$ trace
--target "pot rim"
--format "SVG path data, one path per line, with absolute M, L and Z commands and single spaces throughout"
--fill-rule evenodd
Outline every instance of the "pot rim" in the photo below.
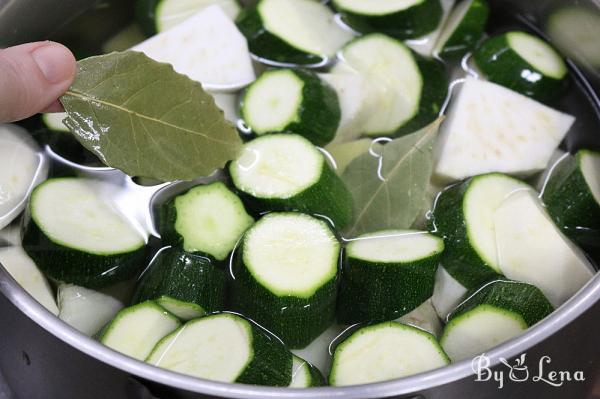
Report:
M 168 386 L 192 392 L 227 398 L 241 398 L 245 399 L 288 398 L 313 399 L 325 397 L 351 399 L 364 399 L 416 393 L 459 380 L 474 374 L 471 358 L 438 369 L 394 380 L 369 384 L 343 387 L 326 387 L 306 389 L 279 388 L 217 382 L 184 375 L 156 367 L 126 356 L 107 347 L 74 329 L 46 309 L 25 291 L 0 264 L 0 291 L 20 310 L 33 321 L 55 337 L 86 354 L 106 364 L 141 378 Z M 521 354 L 550 336 L 574 320 L 600 299 L 600 273 L 596 273 L 592 279 L 576 294 L 546 318 L 517 337 L 494 348 L 486 354 L 492 367 L 500 363 L 500 358 L 510 358 Z

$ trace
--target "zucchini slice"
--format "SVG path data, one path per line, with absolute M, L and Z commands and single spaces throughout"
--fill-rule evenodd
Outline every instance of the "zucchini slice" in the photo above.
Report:
M 296 213 L 270 213 L 263 217 L 245 234 L 241 247 L 241 252 L 236 258 L 233 271 L 234 279 L 232 293 L 234 309 L 254 320 L 279 337 L 291 348 L 303 348 L 326 329 L 334 320 L 339 255 L 340 245 L 330 228 L 325 222 L 304 214 Z
M 439 318 L 446 321 L 448 316 L 460 303 L 469 290 L 459 282 L 446 271 L 444 267 L 440 264 L 437 270 L 435 279 L 434 290 L 432 298 L 432 304 Z
M 196 14 L 175 27 L 150 38 L 134 46 L 131 50 L 141 52 L 158 62 L 171 64 L 176 72 L 186 75 L 191 79 L 201 83 L 204 89 L 211 91 L 235 91 L 246 86 L 255 80 L 255 76 L 247 43 L 244 36 L 239 32 L 235 24 L 227 16 L 219 6 L 213 5 Z
M 350 241 L 345 250 L 340 289 L 337 306 L 337 318 L 343 324 L 350 324 L 395 319 L 415 309 L 432 295 L 436 270 L 440 256 L 444 248 L 444 243 L 442 239 L 425 232 L 406 230 L 390 230 L 364 234 Z
M 319 370 L 314 366 L 298 356 L 293 355 L 292 376 L 292 380 L 289 386 L 291 388 L 305 388 L 321 386 L 325 385 L 325 379 Z
M 219 6 L 223 11 L 231 20 L 235 20 L 242 9 L 236 0 L 136 0 L 136 18 L 139 25 L 147 36 L 151 36 L 174 27 L 180 24 L 202 10 L 210 6 L 215 5 Z
M 149 300 L 153 300 L 180 319 L 187 320 L 202 316 L 207 312 L 222 310 L 225 302 L 226 280 L 225 272 L 214 265 L 212 261 L 205 257 L 188 253 L 178 248 L 167 248 L 159 252 L 142 276 L 133 299 L 133 304 Z
M 280 341 L 268 335 L 261 329 L 242 317 L 231 313 L 218 313 L 190 321 L 160 341 L 146 360 L 150 364 L 170 370 L 200 378 L 225 382 L 233 382 L 257 385 L 288 386 L 292 379 L 292 355 Z
M 555 225 L 543 206 L 534 190 L 522 190 L 510 195 L 495 212 L 494 219 L 500 269 L 506 277 L 536 285 L 556 308 L 571 297 L 589 280 L 593 277 L 594 269 L 581 250 L 569 241 Z
M 336 52 L 348 41 L 353 37 L 352 33 L 337 24 L 334 13 L 325 5 L 318 1 L 310 0 L 260 0 L 253 6 L 244 10 L 238 19 L 237 24 L 240 30 L 248 40 L 250 51 L 262 61 L 275 64 L 322 65 L 335 56 Z
M 461 360 L 486 351 L 499 344 L 519 334 L 522 330 L 535 324 L 551 313 L 554 309 L 542 292 L 535 286 L 521 282 L 505 280 L 498 280 L 488 283 L 468 294 L 467 299 L 449 316 L 449 320 L 440 342 L 448 355 L 453 361 Z
M 107 323 L 111 321 L 120 310 L 124 307 L 122 302 L 110 295 L 78 286 L 69 284 L 61 284 L 58 288 L 57 300 L 60 311 L 58 316 L 63 321 L 79 331 L 89 336 L 92 336 L 99 332 Z
M 392 136 L 398 134 L 413 132 L 425 126 L 437 118 L 447 94 L 448 81 L 443 66 L 434 60 L 428 60 L 414 53 L 400 41 L 382 34 L 370 34 L 354 40 L 344 47 L 340 55 L 343 62 L 334 68 L 334 73 L 341 68 L 353 70 L 372 83 L 369 95 L 373 96 L 373 109 L 363 128 L 363 133 L 372 136 Z
M 557 111 L 520 94 L 493 83 L 468 77 L 463 84 L 458 94 L 451 102 L 447 118 L 441 126 L 437 147 L 435 172 L 438 178 L 444 180 L 460 180 L 468 177 L 491 172 L 499 172 L 520 175 L 528 175 L 545 169 L 554 152 L 575 121 L 573 116 Z
M 4 268 L 23 289 L 50 312 L 56 315 L 59 314 L 53 291 L 48 282 L 30 257 L 18 246 L 0 248 L 0 263 Z
M 485 27 L 489 14 L 489 6 L 486 0 L 462 0 L 452 11 L 444 25 L 443 29 L 439 37 L 434 50 L 434 55 L 445 60 L 450 61 L 460 60 L 465 54 L 474 49 L 478 42 L 483 36 Z
M 139 271 L 145 255 L 145 237 L 127 219 L 112 208 L 108 199 L 103 196 L 102 192 L 114 192 L 116 188 L 109 184 L 83 178 L 53 178 L 42 183 L 33 191 L 29 206 L 31 217 L 26 227 L 23 240 L 24 249 L 46 275 L 55 280 L 93 288 L 105 286 L 131 278 Z
M 40 182 L 46 178 L 48 170 L 48 165 L 36 144 L 25 129 L 15 125 L 0 125 L 0 229 L 2 229 L 13 221 L 23 210 L 26 206 L 28 197 L 32 189 Z
M 511 193 L 521 190 L 527 190 L 531 187 L 520 181 L 500 173 L 492 173 L 471 178 L 459 184 L 450 187 L 442 192 L 437 199 L 433 212 L 434 231 L 445 239 L 446 248 L 441 261 L 446 271 L 464 287 L 473 288 L 501 274 L 496 247 L 496 236 L 494 222 L 495 211 Z
M 556 98 L 564 92 L 568 83 L 568 69 L 562 57 L 547 43 L 538 37 L 519 31 L 512 31 L 491 38 L 484 42 L 474 53 L 474 59 L 478 68 L 489 80 L 525 95 L 541 101 L 548 101 Z
M 243 97 L 241 109 L 243 118 L 248 127 L 257 135 L 286 132 L 299 134 L 306 138 L 316 145 L 324 145 L 333 140 L 339 125 L 341 114 L 340 106 L 336 91 L 312 72 L 294 69 L 280 69 L 265 72 L 259 79 L 250 86 Z
M 543 199 L 549 213 L 564 233 L 583 247 L 600 246 L 600 153 L 588 150 L 581 150 L 574 156 L 563 160 L 554 167 L 543 191 Z
M 67 112 L 58 112 L 56 113 L 44 113 L 41 118 L 43 123 L 47 129 L 53 132 L 63 132 L 68 133 L 71 131 L 67 127 L 62 121 L 67 117 Z
M 225 260 L 233 249 L 241 236 L 255 221 L 247 212 L 241 200 L 221 182 L 215 182 L 210 184 L 196 186 L 165 203 L 161 208 L 159 220 L 159 231 L 164 242 L 171 245 L 181 245 L 186 252 L 207 255 L 219 261 Z
M 334 7 L 342 13 L 344 22 L 362 33 L 369 33 L 375 31 L 381 32 L 400 39 L 416 38 L 432 31 L 438 26 L 443 14 L 440 0 L 371 0 L 367 1 L 359 0 L 333 0 Z
M 340 178 L 332 171 L 321 152 L 302 136 L 291 134 L 277 134 L 260 137 L 245 144 L 238 158 L 230 164 L 229 170 L 233 183 L 238 190 L 246 195 L 247 202 L 259 212 L 270 211 L 293 210 L 326 217 L 339 229 L 347 225 L 352 221 L 352 196 Z
M 147 301 L 121 310 L 115 317 L 103 330 L 100 334 L 99 341 L 112 349 L 138 360 L 145 360 L 152 351 L 154 347 L 161 339 L 177 329 L 180 325 L 179 320 L 157 304 L 151 301 Z
M 399 378 L 431 370 L 447 365 L 449 360 L 434 336 L 418 328 L 391 321 L 359 328 L 338 344 L 335 349 L 331 371 L 329 377 L 329 383 L 334 386 L 354 385 L 371 383 Z

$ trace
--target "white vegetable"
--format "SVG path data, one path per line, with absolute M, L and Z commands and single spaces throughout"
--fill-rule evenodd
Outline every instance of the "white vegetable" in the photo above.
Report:
M 58 316 L 58 310 L 51 287 L 43 275 L 32 260 L 21 247 L 10 247 L 0 248 L 0 262 L 8 272 L 16 281 L 20 286 L 49 311 Z
M 581 250 L 571 243 L 554 224 L 533 190 L 522 190 L 511 194 L 497 210 L 494 217 L 500 267 L 503 274 L 508 278 L 529 283 L 538 287 L 555 307 L 559 306 L 579 290 L 593 275 L 593 268 Z
M 467 177 L 494 171 L 520 175 L 526 175 L 543 170 L 547 165 L 553 153 L 565 136 L 574 122 L 574 117 L 557 111 L 533 100 L 496 84 L 471 78 L 467 78 L 458 95 L 452 100 L 448 117 L 440 129 L 440 138 L 437 149 L 437 161 L 435 172 L 439 178 L 450 180 L 459 180 Z
M 291 350 L 295 355 L 304 359 L 314 365 L 320 370 L 329 370 L 331 365 L 331 359 L 330 346 L 332 343 L 347 327 L 342 325 L 334 324 L 327 329 L 306 347 L 299 350 Z
M 124 307 L 123 303 L 109 295 L 82 287 L 68 284 L 61 284 L 58 288 L 58 296 L 59 318 L 65 322 L 86 335 L 91 336 L 95 334 L 107 323 Z
M 436 273 L 434 289 L 433 295 L 431 300 L 434 308 L 441 320 L 445 320 L 454 308 L 459 305 L 461 301 L 468 291 L 466 287 L 465 287 L 451 276 L 442 265 L 439 265 Z
M 238 95 L 234 93 L 226 93 L 214 92 L 210 93 L 215 101 L 215 105 L 223 111 L 225 119 L 236 125 L 238 121 L 239 117 L 238 110 Z
M 159 34 L 133 47 L 132 50 L 142 52 L 154 60 L 172 64 L 175 70 L 203 84 L 204 88 L 211 91 L 234 91 L 243 87 L 254 81 L 255 76 L 246 40 L 236 27 L 219 6 L 210 6 L 173 28 Z
M 395 321 L 405 324 L 420 328 L 428 332 L 437 337 L 441 336 L 442 329 L 442 325 L 437 313 L 432 304 L 432 300 L 428 299 L 409 313 L 399 318 Z

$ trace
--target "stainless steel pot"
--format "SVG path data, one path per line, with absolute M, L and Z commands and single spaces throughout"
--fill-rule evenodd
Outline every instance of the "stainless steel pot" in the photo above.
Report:
M 362 386 L 339 388 L 321 388 L 299 391 L 285 389 L 226 384 L 198 379 L 158 369 L 115 352 L 78 332 L 55 317 L 34 300 L 0 266 L 0 370 L 17 396 L 23 399 L 106 399 L 248 398 L 406 398 L 436 399 L 471 398 L 591 398 L 600 397 L 600 320 L 597 316 L 600 309 L 600 274 L 596 275 L 581 291 L 546 319 L 520 336 L 495 348 L 473 365 L 469 359 L 437 370 L 398 380 Z M 90 1 L 52 1 L 0 0 L 0 46 L 47 37 L 66 19 L 74 17 L 90 5 Z M 554 9 L 570 4 L 600 14 L 600 3 L 596 1 L 514 1 L 492 1 L 498 13 L 507 11 L 523 22 L 543 30 L 546 18 Z M 593 109 L 589 116 L 595 128 L 575 138 L 574 145 L 584 142 L 600 148 L 600 65 L 570 49 L 586 70 L 582 73 L 575 69 L 576 81 L 582 86 Z M 523 368 L 510 369 L 504 363 L 512 364 L 526 352 L 527 379 Z M 472 367 L 479 365 L 481 373 L 477 375 Z M 553 380 L 551 371 L 561 372 Z M 486 372 L 494 371 L 494 377 Z M 568 374 L 571 380 L 564 381 Z

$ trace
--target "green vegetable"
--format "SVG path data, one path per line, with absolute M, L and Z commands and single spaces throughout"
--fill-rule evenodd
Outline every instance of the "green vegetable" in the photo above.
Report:
M 260 328 L 244 318 L 235 314 L 227 313 L 218 313 L 190 321 L 160 341 L 146 360 L 150 364 L 163 368 L 196 377 L 226 382 L 235 382 L 245 384 L 279 386 L 288 386 L 292 378 L 292 355 L 279 340 L 269 335 Z
M 528 33 L 517 31 L 512 31 L 491 38 L 482 44 L 474 54 L 474 59 L 477 66 L 489 80 L 525 95 L 543 101 L 555 99 L 564 92 L 568 83 L 568 70 L 562 57 L 547 43 L 541 39 Z
M 135 52 L 123 52 L 88 58 L 79 62 L 79 70 L 76 81 L 60 99 L 68 114 L 65 123 L 83 145 L 98 156 L 105 164 L 122 170 L 129 175 L 146 177 L 166 181 L 181 179 L 186 180 L 210 174 L 236 156 L 242 142 L 234 127 L 227 122 L 209 94 L 203 91 L 200 84 L 174 72 L 171 66 L 155 62 L 143 54 Z
M 201 316 L 206 312 L 211 312 L 223 309 L 225 301 L 226 283 L 226 276 L 224 271 L 213 264 L 210 259 L 198 255 L 190 254 L 178 248 L 170 248 L 160 251 L 142 276 L 133 299 L 133 304 L 149 300 L 154 300 L 168 311 L 182 319 L 189 319 Z
M 328 218 L 335 226 L 340 228 L 348 225 L 352 218 L 352 198 L 348 189 L 337 175 L 332 171 L 322 153 L 307 140 L 300 136 L 292 134 L 274 134 L 257 138 L 246 144 L 239 157 L 230 164 L 229 173 L 236 188 L 242 193 L 247 203 L 259 213 L 273 210 L 278 211 L 286 210 L 303 212 Z
M 418 328 L 391 321 L 362 327 L 354 331 L 335 347 L 332 366 L 329 378 L 329 383 L 334 386 L 354 385 L 372 383 L 412 375 L 445 366 L 449 363 L 449 359 L 437 342 L 434 336 Z
M 425 232 L 406 230 L 388 230 L 362 235 L 350 241 L 345 250 L 340 289 L 337 306 L 338 321 L 343 324 L 349 324 L 395 319 L 412 311 L 432 296 L 435 276 L 439 258 L 444 248 L 443 240 Z
M 233 308 L 255 321 L 279 337 L 291 348 L 303 348 L 326 329 L 333 322 L 337 289 L 337 276 L 340 245 L 330 228 L 325 222 L 304 214 L 296 213 L 269 213 L 257 222 L 244 236 L 240 253 L 234 260 L 232 298 Z
M 292 381 L 289 386 L 291 388 L 303 388 L 316 387 L 325 385 L 325 379 L 319 370 L 314 366 L 305 360 L 294 355 L 293 357 L 292 376 Z
M 342 175 L 342 179 L 351 191 L 354 203 L 354 217 L 352 225 L 348 230 L 348 235 L 353 236 L 382 229 L 407 229 L 414 223 L 424 203 L 433 167 L 433 145 L 439 125 L 439 121 L 415 133 L 391 141 L 378 149 L 380 155 L 376 157 L 369 153 L 363 154 L 350 163 Z
M 159 219 L 159 230 L 164 243 L 175 245 L 182 245 L 185 251 L 209 256 L 219 261 L 226 259 L 242 235 L 254 222 L 253 218 L 248 215 L 241 200 L 221 182 L 215 182 L 207 185 L 200 185 L 192 188 L 186 192 L 177 196 L 162 206 Z
M 458 60 L 474 48 L 478 42 L 483 36 L 485 27 L 489 14 L 489 7 L 486 0 L 462 0 L 453 10 L 449 16 L 439 37 L 434 50 L 434 54 L 445 60 L 454 61 Z
M 151 301 L 148 301 L 122 309 L 100 334 L 99 341 L 112 349 L 139 360 L 144 360 L 150 354 L 154 347 L 161 339 L 175 330 L 180 326 L 179 320 L 164 309 Z
M 76 284 L 91 288 L 106 286 L 116 282 L 129 279 L 139 272 L 145 257 L 145 239 L 128 220 L 114 210 L 101 193 L 114 192 L 117 188 L 109 184 L 82 178 L 55 178 L 48 180 L 36 187 L 31 196 L 29 207 L 31 217 L 25 228 L 23 243 L 24 249 L 46 275 L 54 280 Z
M 325 145 L 333 139 L 338 128 L 341 114 L 339 102 L 335 90 L 313 73 L 308 71 L 289 69 L 279 69 L 265 72 L 262 76 L 249 87 L 244 96 L 241 108 L 243 119 L 256 135 L 287 132 L 302 135 L 316 145 Z
M 473 177 L 459 184 L 452 186 L 441 193 L 436 202 L 433 214 L 434 232 L 444 238 L 446 246 L 441 262 L 448 273 L 462 285 L 468 288 L 473 288 L 487 281 L 496 277 L 500 274 L 500 267 L 496 247 L 496 237 L 494 223 L 494 213 L 508 195 L 515 191 L 530 188 L 525 183 L 505 175 L 496 173 Z
M 488 283 L 468 293 L 466 298 L 449 316 L 449 320 L 442 337 L 441 342 L 446 352 L 455 361 L 486 351 L 492 347 L 520 332 L 522 326 L 526 328 L 535 324 L 551 313 L 554 309 L 548 300 L 538 288 L 532 285 L 520 282 L 507 280 L 497 280 Z
M 382 32 L 401 39 L 415 38 L 426 34 L 436 29 L 442 17 L 442 8 L 440 0 L 420 0 L 398 1 L 373 0 L 369 1 L 355 0 L 333 0 L 333 6 L 342 13 L 345 22 L 360 32 L 367 33 L 374 31 Z

